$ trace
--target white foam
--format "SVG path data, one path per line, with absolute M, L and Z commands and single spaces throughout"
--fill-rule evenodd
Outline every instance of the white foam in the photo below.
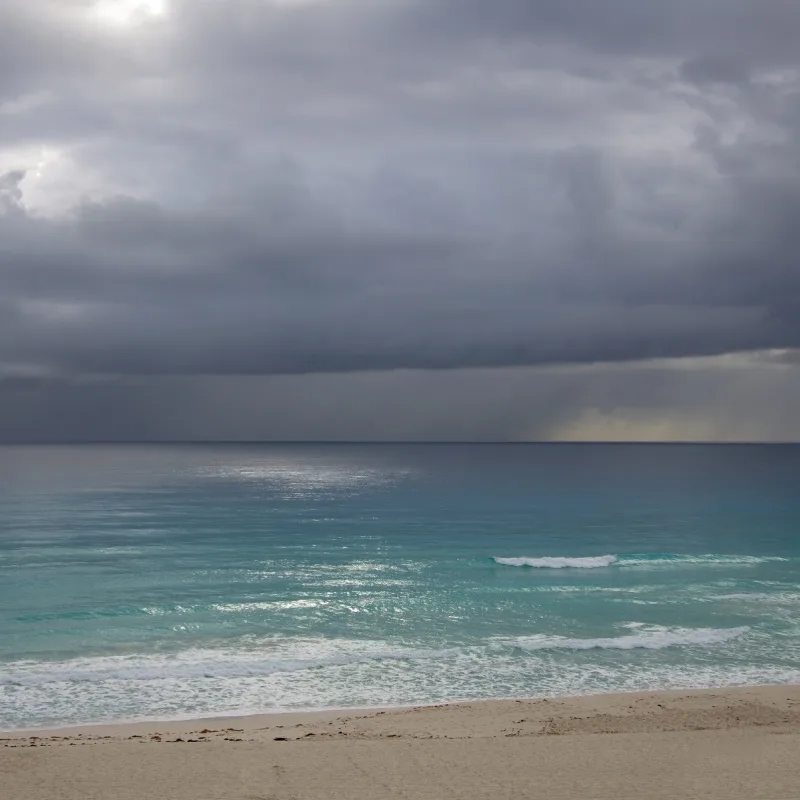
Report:
M 767 563 L 788 561 L 788 558 L 773 556 L 760 556 L 729 554 L 690 554 L 657 553 L 653 554 L 631 554 L 619 556 L 619 566 L 630 567 L 661 567 L 690 565 L 713 566 L 752 566 Z
M 710 566 L 752 566 L 764 563 L 788 561 L 785 557 L 718 554 L 700 554 L 642 553 L 579 557 L 493 557 L 497 564 L 518 567 L 549 568 L 553 569 L 572 568 L 590 569 L 614 566 L 628 568 L 659 568 L 691 565 Z
M 577 568 L 588 569 L 606 567 L 617 562 L 618 557 L 614 555 L 605 555 L 593 557 L 543 557 L 539 558 L 523 557 L 494 557 L 494 561 L 498 564 L 517 567 L 525 567 L 559 569 L 566 568 Z
M 436 649 L 424 650 L 391 645 L 377 641 L 340 641 L 320 639 L 292 640 L 273 639 L 261 642 L 256 646 L 237 648 L 194 648 L 171 654 L 164 653 L 94 656 L 77 658 L 59 662 L 19 661 L 5 664 L 0 674 L 0 686 L 33 686 L 60 683 L 99 683 L 109 681 L 143 682 L 171 679 L 196 679 L 266 677 L 279 673 L 291 673 L 375 662 L 385 662 L 446 658 L 455 651 Z
M 471 646 L 446 650 L 404 648 L 387 642 L 324 639 L 250 638 L 218 649 L 202 648 L 171 654 L 99 656 L 57 663 L 18 662 L 0 666 L 0 672 L 19 682 L 0 684 L 0 730 L 102 722 L 168 719 L 289 711 L 419 705 L 458 700 L 535 697 L 750 684 L 800 683 L 800 669 L 771 663 L 784 657 L 800 665 L 800 647 L 788 638 L 767 647 L 762 635 L 747 636 L 733 646 L 722 644 L 723 660 L 708 645 L 733 639 L 747 629 L 680 629 L 629 623 L 615 640 L 571 639 L 567 637 L 526 637 L 527 650 L 520 651 L 520 642 L 496 638 Z M 695 644 L 676 658 L 640 658 L 625 651 L 638 645 L 646 647 Z M 303 662 L 293 672 L 291 661 Z
M 768 602 L 778 604 L 797 604 L 800 600 L 800 592 L 781 592 L 769 593 L 753 592 L 751 593 L 735 593 L 715 595 L 711 595 L 706 599 L 713 600 L 738 600 L 758 602 Z
M 705 646 L 724 643 L 742 636 L 750 630 L 747 626 L 721 629 L 707 628 L 668 628 L 660 626 L 645 626 L 635 623 L 628 623 L 625 627 L 635 631 L 635 633 L 617 637 L 597 638 L 573 638 L 540 634 L 514 639 L 510 643 L 526 650 L 540 650 L 559 649 L 582 650 L 606 649 L 617 650 L 645 649 L 656 650 L 678 646 Z

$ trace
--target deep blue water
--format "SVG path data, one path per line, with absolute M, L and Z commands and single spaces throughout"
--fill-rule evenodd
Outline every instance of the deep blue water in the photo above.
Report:
M 800 446 L 470 445 L 352 445 L 140 446 L 0 447 L 0 729 L 99 721 L 335 707 L 413 704 L 472 698 L 549 696 L 587 692 L 800 681 Z

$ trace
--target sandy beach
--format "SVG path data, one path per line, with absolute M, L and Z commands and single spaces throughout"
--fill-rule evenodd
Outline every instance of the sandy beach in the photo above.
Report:
M 579 698 L 481 702 L 406 709 L 254 716 L 167 723 L 147 723 L 3 734 L 0 749 L 0 797 L 32 800 L 86 800 L 113 798 L 120 800 L 311 800 L 397 798 L 680 798 L 787 800 L 800 797 L 800 686 L 785 686 L 592 696 Z

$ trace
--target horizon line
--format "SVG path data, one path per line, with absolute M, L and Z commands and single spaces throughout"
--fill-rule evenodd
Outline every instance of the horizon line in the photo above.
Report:
M 29 446 L 66 446 L 89 445 L 93 446 L 114 445 L 257 445 L 385 445 L 506 445 L 511 446 L 550 445 L 582 446 L 591 445 L 606 446 L 610 445 L 639 446 L 666 445 L 673 446 L 799 446 L 800 441 L 743 440 L 738 441 L 674 440 L 398 440 L 354 440 L 322 439 L 317 440 L 273 439 L 233 440 L 221 439 L 195 440 L 186 439 L 134 440 L 85 440 L 52 440 L 0 441 L 0 447 Z

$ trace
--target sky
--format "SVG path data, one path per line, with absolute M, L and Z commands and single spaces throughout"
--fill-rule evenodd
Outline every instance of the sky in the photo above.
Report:
M 0 5 L 0 441 L 287 439 L 800 441 L 800 4 L 793 0 L 67 0 L 4 0 Z

